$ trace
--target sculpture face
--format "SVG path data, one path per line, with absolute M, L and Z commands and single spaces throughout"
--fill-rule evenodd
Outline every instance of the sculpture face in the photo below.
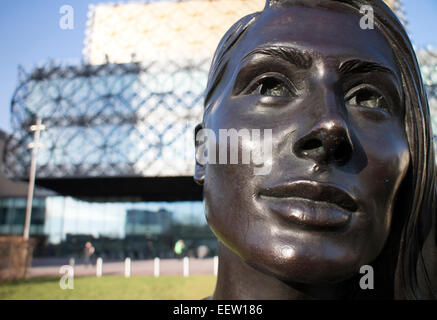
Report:
M 401 79 L 390 44 L 378 30 L 361 30 L 359 22 L 361 15 L 348 9 L 340 8 L 325 10 L 297 6 L 288 8 L 266 10 L 234 48 L 228 72 L 217 88 L 216 101 L 205 121 L 204 126 L 215 131 L 218 138 L 220 129 L 273 129 L 272 168 L 270 173 L 263 176 L 253 175 L 253 165 L 205 165 L 204 197 L 208 222 L 219 239 L 249 265 L 281 280 L 308 284 L 337 282 L 352 277 L 362 265 L 369 264 L 379 255 L 389 234 L 395 196 L 409 165 L 409 150 L 404 127 L 404 109 Z M 241 148 L 250 148 L 243 143 Z

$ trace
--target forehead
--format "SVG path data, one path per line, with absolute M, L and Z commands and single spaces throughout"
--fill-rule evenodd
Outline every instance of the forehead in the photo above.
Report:
M 241 54 L 237 54 L 240 58 L 256 48 L 268 46 L 290 46 L 339 64 L 343 61 L 353 59 L 359 59 L 383 65 L 397 72 L 394 54 L 390 45 L 375 24 L 375 29 L 361 29 L 360 21 L 363 17 L 359 12 L 342 5 L 334 8 L 314 8 L 299 6 L 265 10 L 251 29 L 247 33 L 237 50 Z

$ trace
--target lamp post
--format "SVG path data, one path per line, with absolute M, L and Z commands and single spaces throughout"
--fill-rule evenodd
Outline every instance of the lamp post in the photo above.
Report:
M 23 237 L 25 241 L 29 239 L 29 234 L 31 218 L 31 214 L 32 204 L 34 190 L 36 167 L 36 160 L 38 151 L 42 146 L 39 141 L 41 131 L 45 130 L 46 127 L 42 124 L 41 118 L 38 118 L 35 125 L 30 125 L 30 131 L 34 131 L 34 141 L 27 146 L 32 149 L 32 153 L 30 171 L 30 175 L 29 179 L 27 200 L 25 221 Z

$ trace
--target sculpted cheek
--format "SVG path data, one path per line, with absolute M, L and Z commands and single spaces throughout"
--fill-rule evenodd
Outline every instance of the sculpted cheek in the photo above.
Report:
M 403 135 L 400 135 L 397 140 L 392 140 L 385 144 L 380 144 L 383 146 L 377 151 L 373 151 L 373 160 L 368 162 L 371 170 L 370 174 L 374 177 L 376 184 L 387 190 L 393 189 L 393 193 L 397 191 L 400 183 L 404 177 L 408 168 L 410 160 L 409 152 L 407 142 L 403 139 Z

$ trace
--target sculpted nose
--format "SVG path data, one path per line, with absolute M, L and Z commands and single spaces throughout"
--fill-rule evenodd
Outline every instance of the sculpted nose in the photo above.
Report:
M 328 164 L 332 163 L 340 166 L 346 164 L 352 156 L 353 150 L 353 145 L 350 136 L 348 127 L 346 123 L 340 115 L 332 115 L 330 116 L 326 116 L 313 127 L 299 138 L 294 145 L 293 150 L 296 155 L 301 158 L 308 158 L 313 160 L 319 164 Z

